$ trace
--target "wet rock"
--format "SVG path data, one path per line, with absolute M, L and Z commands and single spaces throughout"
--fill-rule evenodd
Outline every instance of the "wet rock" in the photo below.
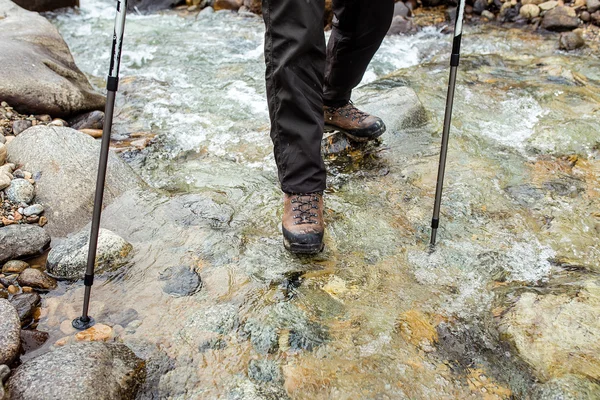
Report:
M 24 165 L 26 170 L 39 175 L 36 179 L 36 198 L 39 203 L 46 205 L 46 214 L 52 217 L 47 229 L 51 235 L 63 237 L 82 228 L 85 223 L 91 219 L 97 174 L 98 157 L 100 144 L 90 137 L 70 128 L 35 126 L 18 136 L 7 146 L 10 161 Z M 104 200 L 104 204 L 108 205 L 125 191 L 139 187 L 141 183 L 128 165 L 111 151 L 109 158 Z
M 127 327 L 131 323 L 139 318 L 139 313 L 135 309 L 131 308 L 126 309 L 115 312 L 110 312 L 106 311 L 98 317 L 98 320 L 105 321 L 111 325 L 119 325 L 123 327 Z
M 49 245 L 51 239 L 47 232 L 42 228 L 38 226 L 21 224 L 23 225 L 13 225 L 0 227 L 0 263 L 26 256 L 34 255 L 38 254 Z
M 33 351 L 43 346 L 43 344 L 47 341 L 49 337 L 49 333 L 36 330 L 21 330 L 20 336 L 22 349 L 25 353 Z
M 237 11 L 242 5 L 242 1 L 240 0 L 215 0 L 213 6 L 213 7 L 215 11 L 224 10 L 232 10 Z
M 32 201 L 35 192 L 34 187 L 30 182 L 24 179 L 13 179 L 11 183 L 7 189 L 4 190 L 9 200 L 15 203 L 29 203 Z
M 73 129 L 79 130 L 82 129 L 103 129 L 104 121 L 104 112 L 100 111 L 91 111 L 91 112 L 80 115 L 68 121 L 68 125 Z
M 559 378 L 556 378 L 542 384 L 538 384 L 533 391 L 532 398 L 550 400 L 582 400 L 595 399 L 600 393 L 600 385 L 587 379 L 573 375 L 566 375 Z
M 282 347 L 285 345 L 294 350 L 306 350 L 310 351 L 326 342 L 328 335 L 326 329 L 322 326 L 309 320 L 305 312 L 289 302 L 275 304 L 266 321 L 270 326 L 274 326 L 281 332 L 287 332 L 285 339 L 286 343 L 282 343 L 280 338 L 279 346 Z
M 33 311 L 35 307 L 39 306 L 41 300 L 40 296 L 36 293 L 23 293 L 13 296 L 10 300 L 10 302 L 16 310 L 19 316 L 21 322 L 21 326 L 26 326 L 32 321 L 33 315 Z
M 40 12 L 44 12 L 51 11 L 62 8 L 71 7 L 75 7 L 79 6 L 79 0 L 16 0 L 15 3 L 27 10 L 31 11 Z
M 587 10 L 589 13 L 593 13 L 599 10 L 600 10 L 600 0 L 586 0 L 586 4 Z
M 201 287 L 201 280 L 196 271 L 186 266 L 177 266 L 168 268 L 159 275 L 159 280 L 164 281 L 163 287 L 163 291 L 168 294 L 177 297 L 194 295 Z
M 66 44 L 55 27 L 48 21 L 37 13 L 24 10 L 9 0 L 0 0 L 0 15 L 6 16 L 0 20 L 0 64 L 3 70 L 3 78 L 0 82 L 0 97 L 24 114 L 48 114 L 58 117 L 71 115 L 95 109 L 103 109 L 105 101 L 104 96 L 94 91 L 84 74 L 77 68 Z
M 227 334 L 239 326 L 239 320 L 237 307 L 231 304 L 220 304 L 207 309 L 201 310 L 194 314 L 190 319 L 186 330 L 189 330 L 191 334 L 195 331 L 207 331 L 222 334 Z
M 79 332 L 75 335 L 76 340 L 80 342 L 106 342 L 112 340 L 114 337 L 114 333 L 113 329 L 109 326 L 102 324 L 97 324 L 83 331 Z
M 21 324 L 17 312 L 10 302 L 4 299 L 0 299 L 0 365 L 5 364 L 10 364 L 15 359 L 18 354 L 20 345 L 20 340 L 19 336 Z
M 562 33 L 559 39 L 559 48 L 563 50 L 568 50 L 566 51 L 574 50 L 578 48 L 583 47 L 585 43 L 584 40 L 579 33 L 575 32 L 569 32 L 565 33 Z
M 544 192 L 540 189 L 530 184 L 521 184 L 523 185 L 518 185 L 507 187 L 506 190 L 507 193 L 522 206 L 526 207 L 530 207 L 540 200 L 544 197 Z
M 145 368 L 144 361 L 140 359 L 125 345 L 118 343 L 108 343 L 93 342 L 68 345 L 29 360 L 14 370 L 8 382 L 9 400 L 38 400 L 42 392 L 45 398 L 59 398 L 63 400 L 77 400 L 86 398 L 103 400 L 120 399 L 126 400 L 134 399 L 141 384 L 145 378 Z
M 28 120 L 17 120 L 13 122 L 12 127 L 13 133 L 15 136 L 18 135 L 24 131 L 32 126 L 32 121 Z
M 409 33 L 415 29 L 413 22 L 409 19 L 400 15 L 393 17 L 391 25 L 386 35 L 392 35 Z
M 262 4 L 261 0 L 244 0 L 243 5 L 248 8 L 250 12 L 261 15 L 262 11 Z
M 577 28 L 579 23 L 575 12 L 572 8 L 564 6 L 559 6 L 546 12 L 542 20 L 541 27 L 548 30 L 555 31 L 569 31 Z M 547 3 L 542 3 L 539 7 L 543 10 L 542 6 Z
M 23 261 L 17 260 L 12 260 L 5 263 L 2 269 L 2 273 L 5 274 L 18 274 L 22 272 L 27 268 L 29 267 L 29 264 Z
M 38 215 L 44 212 L 44 207 L 39 204 L 35 204 L 28 207 L 27 207 L 23 210 L 23 214 L 27 217 L 35 215 Z
M 251 318 L 244 324 L 244 332 L 248 335 L 253 346 L 256 351 L 263 354 L 274 353 L 278 350 L 278 337 L 277 330 L 272 326 L 266 325 L 257 319 Z
M 394 16 L 410 17 L 411 13 L 410 9 L 401 1 L 395 3 L 394 8 Z
M 28 268 L 21 273 L 18 278 L 18 281 L 21 286 L 28 286 L 38 290 L 45 291 L 51 290 L 56 288 L 57 284 L 56 280 L 49 276 L 45 273 L 37 269 L 32 268 Z
M 519 15 L 530 20 L 539 16 L 541 11 L 539 7 L 537 5 L 533 4 L 526 4 L 521 7 L 519 11 Z
M 273 361 L 269 360 L 251 360 L 248 367 L 248 377 L 254 381 L 263 382 L 282 383 L 283 381 L 281 370 L 278 364 Z
M 474 13 L 479 15 L 487 8 L 488 4 L 487 0 L 476 0 L 473 6 L 473 11 Z
M 600 285 L 592 280 L 587 282 L 575 297 L 570 293 L 540 295 L 528 292 L 524 293 L 512 308 L 504 314 L 500 322 L 499 330 L 514 346 L 522 358 L 532 367 L 538 378 L 544 381 L 567 374 L 576 374 L 596 379 L 600 378 Z
M 90 231 L 84 230 L 68 239 L 52 249 L 48 255 L 46 268 L 49 274 L 59 279 L 82 279 L 84 275 L 87 264 L 87 257 Z M 132 249 L 132 245 L 116 234 L 106 229 L 100 229 L 99 233 L 96 260 L 96 271 L 100 273 L 110 270 L 115 270 L 122 266 L 128 261 L 128 257 Z

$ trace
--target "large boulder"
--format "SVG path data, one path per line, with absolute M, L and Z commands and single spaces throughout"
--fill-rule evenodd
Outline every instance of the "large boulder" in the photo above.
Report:
M 89 342 L 66 346 L 32 359 L 26 362 L 13 371 L 7 386 L 9 400 L 30 400 L 49 399 L 74 400 L 87 399 L 104 400 L 121 399 L 125 400 L 134 399 L 138 390 L 146 375 L 144 360 L 139 359 L 126 345 L 119 343 L 111 343 Z
M 14 0 L 14 4 L 15 3 L 29 11 L 43 12 L 50 11 L 61 8 L 70 7 L 74 7 L 79 6 L 79 0 Z
M 6 299 L 0 299 L 0 365 L 5 364 L 10 364 L 16 357 L 19 351 L 20 345 L 20 331 L 21 325 L 18 313 L 13 306 Z
M 47 232 L 43 228 L 36 225 L 29 225 L 22 224 L 18 225 L 11 225 L 0 228 L 0 264 L 13 259 L 38 254 L 49 245 L 51 239 Z
M 69 128 L 40 126 L 35 126 L 22 133 L 8 144 L 9 159 L 14 163 L 23 164 L 25 169 L 33 173 L 36 178 L 36 202 L 44 205 L 49 222 L 46 227 L 51 235 L 64 237 L 68 234 L 78 230 L 90 221 L 92 213 L 100 148 L 100 143 L 87 135 Z M 104 196 L 104 205 L 108 205 L 113 200 L 129 189 L 137 188 L 141 185 L 141 181 L 129 166 L 111 151 L 109 157 Z
M 97 109 L 104 109 L 105 97 L 94 91 L 84 74 L 78 69 L 66 44 L 55 27 L 39 14 L 22 9 L 10 0 L 0 0 L 0 39 L 0 64 L 2 68 L 2 79 L 0 79 L 0 99 L 10 104 L 22 114 L 49 114 L 56 117 L 66 117 Z

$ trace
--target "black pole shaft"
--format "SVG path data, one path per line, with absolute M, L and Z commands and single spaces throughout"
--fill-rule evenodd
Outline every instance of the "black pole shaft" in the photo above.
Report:
M 444 121 L 438 171 L 435 198 L 433 214 L 431 225 L 432 230 L 430 242 L 431 247 L 435 245 L 437 236 L 437 230 L 439 226 L 439 221 L 446 163 L 451 122 L 457 71 L 459 64 L 462 33 L 463 13 L 464 12 L 465 0 L 461 0 L 458 5 L 455 24 L 455 28 L 450 65 L 450 71 L 447 95 Z
M 107 96 L 105 108 L 105 118 L 102 137 L 95 193 L 86 270 L 84 278 L 85 291 L 81 318 L 74 319 L 72 325 L 77 329 L 86 329 L 95 323 L 94 319 L 88 315 L 91 295 L 91 288 L 93 284 L 95 263 L 99 233 L 107 168 L 116 93 L 118 89 L 118 77 L 125 21 L 126 5 L 127 0 L 117 0 L 117 11 L 113 39 L 109 72 L 107 82 Z

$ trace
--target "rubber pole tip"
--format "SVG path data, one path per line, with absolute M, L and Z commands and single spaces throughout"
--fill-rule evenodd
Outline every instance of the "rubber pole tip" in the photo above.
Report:
M 88 316 L 86 320 L 82 317 L 77 318 L 72 321 L 72 325 L 75 329 L 79 330 L 83 330 L 87 329 L 91 327 L 95 324 L 95 320 L 91 317 Z

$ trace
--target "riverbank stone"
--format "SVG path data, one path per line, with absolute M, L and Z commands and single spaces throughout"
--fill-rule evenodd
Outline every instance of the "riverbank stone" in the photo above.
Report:
M 90 232 L 87 229 L 71 237 L 52 249 L 48 255 L 46 268 L 49 274 L 54 277 L 60 279 L 69 279 L 74 280 L 83 278 L 86 270 L 89 239 Z M 128 261 L 128 257 L 133 247 L 132 245 L 115 233 L 106 229 L 100 229 L 99 233 L 96 260 L 96 272 L 101 273 L 110 270 L 115 270 L 122 266 Z
M 18 179 L 13 179 L 11 183 L 7 189 L 4 190 L 9 200 L 15 203 L 30 203 L 34 197 L 35 191 L 34 186 L 30 182 L 25 179 L 20 179 L 16 178 Z
M 30 171 L 36 178 L 36 202 L 44 204 L 46 215 L 51 217 L 46 228 L 53 237 L 64 237 L 79 230 L 91 219 L 96 182 L 100 143 L 83 133 L 69 128 L 59 127 L 35 126 L 22 133 L 9 143 L 7 147 L 10 162 L 23 165 L 25 170 Z M 128 190 L 140 188 L 143 184 L 132 169 L 114 153 L 110 151 L 103 204 L 108 205 L 115 199 Z
M 563 50 L 568 50 L 566 51 L 574 50 L 578 48 L 583 47 L 585 43 L 583 38 L 576 31 L 570 32 L 562 33 L 559 39 L 559 48 Z
M 0 98 L 12 106 L 22 114 L 49 114 L 55 117 L 62 117 L 79 114 L 86 111 L 104 109 L 105 98 L 94 90 L 83 73 L 78 69 L 68 48 L 57 29 L 47 20 L 37 13 L 25 10 L 9 0 L 0 0 L 0 15 L 4 16 L 0 21 L 0 62 L 3 78 L 0 82 Z
M 68 121 L 70 127 L 77 130 L 84 129 L 103 129 L 104 121 L 104 112 L 98 110 L 85 113 L 80 115 Z
M 577 28 L 579 23 L 578 19 L 575 12 L 572 8 L 564 6 L 558 6 L 553 8 L 545 13 L 542 20 L 541 27 L 548 30 L 561 32 L 562 31 L 569 31 Z M 542 6 L 547 3 L 542 3 L 539 7 L 543 10 Z
M 19 318 L 21 322 L 21 326 L 26 326 L 31 322 L 33 315 L 33 311 L 35 307 L 39 306 L 41 302 L 41 298 L 38 293 L 23 293 L 14 295 L 9 301 L 18 313 Z
M 29 264 L 23 261 L 17 260 L 13 260 L 6 262 L 2 268 L 2 273 L 5 274 L 19 274 L 29 267 Z
M 39 215 L 44 212 L 44 207 L 39 204 L 35 204 L 28 207 L 24 208 L 23 213 L 27 217 L 35 215 Z
M 57 283 L 55 279 L 51 277 L 49 277 L 46 273 L 34 268 L 28 268 L 22 272 L 19 276 L 17 280 L 20 286 L 24 287 L 25 286 L 31 287 L 38 290 L 45 291 L 51 290 L 57 288 Z
M 146 374 L 144 361 L 139 358 L 124 344 L 116 343 L 89 342 L 68 345 L 29 360 L 14 370 L 7 386 L 10 400 L 39 400 L 42 393 L 45 398 L 52 398 L 64 400 L 74 400 L 87 399 L 105 400 L 120 399 L 127 400 L 134 399 L 138 390 L 145 378 Z
M 201 286 L 201 280 L 197 272 L 186 266 L 177 266 L 175 267 L 169 267 L 159 275 L 159 280 L 164 281 L 163 287 L 163 291 L 168 294 L 176 297 L 189 296 L 197 292 Z
M 20 225 L 13 225 L 0 227 L 0 263 L 26 256 L 34 255 L 38 254 L 49 245 L 51 239 L 47 232 L 41 227 L 33 225 L 28 225 L 22 224 Z
M 0 299 L 0 365 L 5 364 L 10 364 L 18 355 L 20 344 L 20 336 L 19 336 L 21 325 L 18 313 L 10 302 L 4 299 Z

